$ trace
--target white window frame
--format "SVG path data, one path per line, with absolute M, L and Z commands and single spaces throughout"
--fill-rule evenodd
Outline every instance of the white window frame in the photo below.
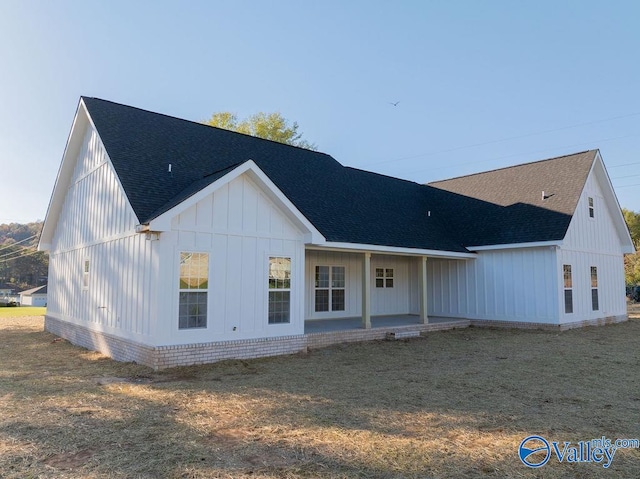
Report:
M 270 326 L 287 325 L 291 324 L 292 300 L 292 289 L 291 287 L 293 279 L 294 262 L 290 255 L 276 254 L 269 254 L 267 257 L 267 324 Z M 271 321 L 271 313 L 272 293 L 279 293 L 288 293 L 288 316 L 286 321 Z M 285 281 L 284 279 L 272 278 L 271 273 L 271 263 L 272 259 L 285 259 L 289 260 L 289 271 L 288 286 L 278 287 L 278 281 Z M 273 279 L 275 283 L 271 283 Z
M 374 268 L 374 279 L 375 287 L 378 288 L 390 289 L 395 287 L 395 268 L 379 267 Z M 379 272 L 383 273 L 379 276 Z
M 83 268 L 82 281 L 82 288 L 83 290 L 87 290 L 89 289 L 90 279 L 90 258 L 86 257 L 85 257 L 83 261 L 82 268 Z
M 595 197 L 589 196 L 587 197 L 588 211 L 588 216 L 591 220 L 595 219 Z
M 319 313 L 342 312 L 346 311 L 346 305 L 347 301 L 346 297 L 347 269 L 345 265 L 341 264 L 316 264 L 313 269 L 314 295 L 313 294 L 314 304 L 314 312 Z M 316 292 L 320 290 L 324 290 L 328 291 L 328 310 L 317 311 Z M 329 268 L 329 282 L 328 287 L 319 287 L 316 275 L 317 268 L 322 267 Z M 344 295 L 343 309 L 333 309 L 333 293 L 335 291 L 343 291 Z M 344 272 L 344 285 L 341 287 L 334 287 L 334 268 L 342 268 Z
M 177 326 L 179 331 L 190 331 L 196 329 L 207 329 L 209 325 L 209 294 L 211 273 L 211 265 L 210 267 L 211 256 L 209 252 L 205 251 L 197 251 L 183 250 L 181 249 L 178 253 L 178 266 L 177 270 L 178 288 Z M 199 254 L 206 255 L 207 259 L 207 267 L 206 278 L 207 288 L 185 288 L 180 284 L 182 277 L 181 271 L 182 255 L 187 255 L 189 254 Z M 201 293 L 205 294 L 206 301 L 206 305 L 204 313 L 204 320 L 205 324 L 202 326 L 180 326 L 180 312 L 182 297 L 182 293 Z
M 564 314 L 573 314 L 573 299 L 572 270 L 572 266 L 569 264 L 563 264 L 563 292 Z M 570 293 L 571 299 L 571 310 L 567 312 L 567 291 L 571 292 Z M 568 268 L 569 277 L 568 278 L 568 285 L 567 287 L 566 269 Z

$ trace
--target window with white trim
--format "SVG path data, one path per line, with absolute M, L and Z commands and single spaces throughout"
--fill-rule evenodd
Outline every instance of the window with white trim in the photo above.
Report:
M 208 293 L 209 259 L 209 253 L 185 252 L 180 252 L 179 281 L 179 296 L 178 325 L 179 329 L 207 328 Z
M 598 287 L 597 268 L 598 267 L 592 266 L 590 268 L 591 284 L 591 288 L 592 310 L 596 312 L 599 308 Z
M 595 217 L 594 201 L 593 197 L 588 197 L 588 209 L 590 219 Z
M 345 266 L 329 266 L 319 265 L 315 267 L 315 312 L 341 311 L 345 311 L 345 293 L 346 271 Z
M 268 324 L 275 324 L 290 323 L 291 295 L 291 258 L 287 257 L 269 257 L 268 302 Z
M 86 290 L 89 286 L 89 278 L 90 264 L 90 260 L 85 258 L 83 266 L 83 273 L 82 288 Z
M 375 284 L 376 288 L 394 288 L 394 272 L 393 268 L 375 268 Z
M 571 265 L 563 265 L 564 289 L 564 303 L 565 313 L 573 313 L 572 287 L 572 276 Z

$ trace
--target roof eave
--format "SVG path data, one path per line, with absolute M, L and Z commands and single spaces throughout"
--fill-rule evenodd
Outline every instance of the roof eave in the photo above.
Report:
M 442 250 L 413 248 L 390 246 L 367 244 L 340 242 L 325 242 L 324 244 L 317 247 L 312 246 L 310 249 L 326 250 L 348 252 L 367 252 L 408 256 L 425 256 L 446 259 L 470 259 L 477 258 L 476 253 L 462 252 L 458 252 Z

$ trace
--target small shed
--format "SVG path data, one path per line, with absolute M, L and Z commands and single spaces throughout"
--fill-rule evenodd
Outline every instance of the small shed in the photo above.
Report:
M 20 292 L 20 304 L 24 306 L 38 306 L 42 307 L 47 305 L 47 284 L 39 287 L 34 288 Z

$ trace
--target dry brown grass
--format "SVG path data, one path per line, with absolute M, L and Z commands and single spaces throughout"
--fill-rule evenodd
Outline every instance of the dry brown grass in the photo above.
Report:
M 116 363 L 99 354 L 83 350 L 42 331 L 42 318 L 0 319 L 0 477 L 123 478 L 178 478 L 231 477 L 282 478 L 306 477 L 411 478 L 540 477 L 581 478 L 640 477 L 640 450 L 620 450 L 608 471 L 596 464 L 561 464 L 552 460 L 538 471 L 523 467 L 516 454 L 521 439 L 535 432 L 551 440 L 572 441 L 587 440 L 604 435 L 610 438 L 640 438 L 640 361 L 637 354 L 640 344 L 640 307 L 635 307 L 632 322 L 560 333 L 539 331 L 471 329 L 437 333 L 411 341 L 377 342 L 335 347 L 294 356 L 249 361 L 232 361 L 201 367 L 179 368 L 157 373 L 139 365 Z

